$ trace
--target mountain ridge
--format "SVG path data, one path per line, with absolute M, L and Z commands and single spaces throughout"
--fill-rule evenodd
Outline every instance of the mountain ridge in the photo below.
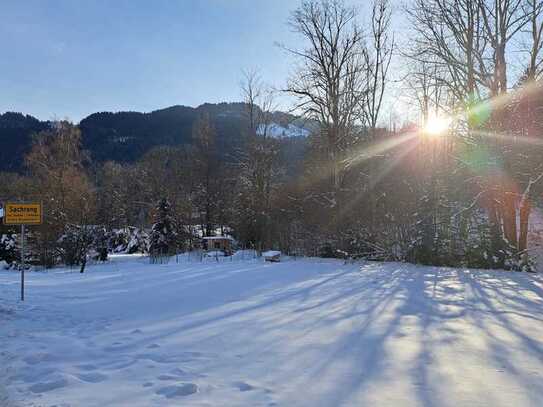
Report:
M 219 103 L 205 103 L 195 107 L 175 105 L 147 112 L 129 111 L 104 111 L 92 113 L 81 120 L 78 125 L 82 133 L 83 148 L 90 152 L 92 159 L 98 162 L 112 161 L 127 163 L 136 161 L 152 148 L 162 145 L 181 146 L 190 144 L 192 140 L 192 129 L 197 118 L 205 114 L 209 117 L 217 131 L 217 144 L 224 158 L 230 155 L 242 146 L 248 123 L 246 116 L 246 105 L 242 102 L 223 102 Z M 0 171 L 18 172 L 23 170 L 24 155 L 30 150 L 32 135 L 51 127 L 52 121 L 42 121 L 32 116 L 14 112 L 0 113 Z M 278 111 L 271 114 L 274 132 L 270 132 L 272 137 L 285 138 L 308 135 L 311 128 L 299 118 L 288 113 Z M 279 134 L 281 128 L 290 129 L 287 133 Z M 291 144 L 306 144 L 302 140 Z M 289 144 L 287 139 L 283 144 Z

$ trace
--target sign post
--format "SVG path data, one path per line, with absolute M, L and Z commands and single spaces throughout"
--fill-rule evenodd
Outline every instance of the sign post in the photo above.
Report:
M 25 255 L 25 225 L 38 225 L 42 224 L 43 218 L 42 203 L 6 203 L 4 207 L 4 225 L 21 225 L 21 301 L 24 301 L 24 291 Z
M 21 301 L 24 301 L 24 287 L 25 267 L 25 235 L 25 224 L 22 224 L 21 227 Z

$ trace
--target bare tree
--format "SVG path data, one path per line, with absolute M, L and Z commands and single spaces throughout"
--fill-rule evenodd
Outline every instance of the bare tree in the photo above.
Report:
M 529 20 L 528 23 L 528 32 L 530 36 L 531 44 L 529 48 L 529 58 L 528 65 L 526 69 L 526 80 L 529 82 L 538 79 L 543 73 L 543 3 L 539 0 L 526 0 L 524 6 L 524 10 Z
M 247 216 L 240 218 L 240 223 L 244 224 L 245 240 L 254 244 L 257 249 L 261 250 L 269 241 L 267 235 L 270 228 L 271 200 L 271 195 L 277 183 L 277 170 L 278 146 L 276 140 L 271 137 L 269 133 L 272 122 L 273 111 L 275 107 L 273 91 L 263 83 L 257 71 L 253 70 L 245 72 L 241 87 L 247 111 L 248 135 L 240 163 L 241 168 L 239 182 L 241 189 L 240 199 Z
M 404 82 L 407 88 L 409 96 L 415 100 L 421 113 L 422 123 L 427 123 L 431 114 L 437 116 L 439 112 L 443 110 L 447 92 L 442 83 L 439 79 L 440 75 L 438 65 L 429 61 L 413 61 L 410 65 L 409 70 Z
M 488 41 L 484 35 L 480 14 L 479 0 L 415 0 L 406 11 L 415 32 L 414 43 L 414 50 L 411 54 L 412 58 L 420 62 L 436 63 L 439 68 L 439 79 L 455 97 L 457 101 L 462 102 L 481 94 L 482 90 L 490 86 L 491 75 L 488 57 Z
M 243 78 L 240 85 L 243 100 L 246 106 L 247 111 L 248 129 L 249 135 L 254 137 L 257 133 L 266 137 L 272 120 L 272 113 L 276 108 L 273 91 L 270 87 L 263 83 L 262 79 L 257 69 L 251 69 L 243 72 Z
M 508 89 L 507 78 L 507 70 L 506 49 L 508 44 L 511 40 L 529 21 L 529 15 L 523 7 L 522 7 L 524 0 L 479 0 L 478 2 L 485 35 L 492 49 L 493 68 L 493 74 L 491 82 L 491 96 L 506 93 Z
M 299 66 L 288 82 L 286 91 L 295 97 L 297 102 L 295 108 L 305 116 L 318 122 L 321 127 L 321 134 L 327 143 L 330 183 L 333 190 L 338 190 L 341 180 L 340 155 L 352 141 L 354 122 L 362 116 L 361 109 L 365 88 L 365 72 L 363 34 L 356 21 L 357 14 L 354 8 L 346 6 L 342 0 L 305 0 L 298 9 L 293 12 L 289 23 L 293 30 L 307 41 L 308 47 L 304 49 L 284 48 L 298 59 Z
M 81 132 L 77 127 L 68 122 L 64 121 L 58 123 L 50 130 L 39 133 L 34 136 L 31 149 L 25 158 L 26 166 L 35 179 L 32 185 L 32 198 L 41 200 L 48 212 L 48 216 L 44 220 L 44 224 L 36 228 L 38 232 L 35 241 L 31 243 L 37 251 L 42 265 L 53 266 L 56 257 L 57 240 L 62 234 L 66 225 L 70 223 L 77 224 L 92 224 L 95 218 L 94 214 L 96 198 L 94 189 L 85 170 L 84 164 L 86 157 L 81 148 Z
M 194 153 L 193 157 L 194 175 L 196 181 L 193 186 L 194 188 L 194 199 L 195 205 L 199 213 L 204 236 L 212 236 L 215 222 L 217 217 L 217 208 L 220 178 L 222 175 L 217 156 L 218 153 L 216 145 L 216 131 L 208 115 L 204 115 L 198 118 L 193 127 L 193 143 Z
M 512 40 L 527 23 L 527 14 L 522 5 L 524 0 L 416 0 L 408 12 L 416 33 L 415 46 L 411 58 L 421 63 L 435 63 L 436 80 L 444 84 L 449 94 L 454 96 L 453 105 L 459 111 L 467 111 L 467 125 L 461 135 L 469 137 L 471 144 L 489 152 L 483 172 L 476 179 L 467 175 L 465 181 L 468 185 L 475 179 L 481 194 L 485 196 L 485 207 L 491 232 L 492 252 L 499 257 L 510 247 L 517 247 L 516 215 L 517 197 L 513 185 L 504 174 L 512 175 L 510 168 L 504 168 L 500 171 L 496 171 L 497 163 L 508 161 L 508 149 L 499 137 L 488 137 L 500 133 L 504 125 L 504 109 L 496 103 L 493 110 L 486 116 L 478 117 L 479 100 L 506 94 L 508 90 L 508 76 L 506 51 Z M 484 129 L 479 134 L 476 129 Z
M 384 95 L 387 82 L 389 69 L 395 45 L 393 32 L 391 34 L 391 15 L 390 4 L 388 0 L 375 0 L 373 4 L 371 24 L 371 40 L 368 51 L 363 54 L 365 56 L 366 80 L 366 90 L 363 94 L 362 109 L 364 116 L 365 122 L 370 131 L 370 136 L 374 138 L 374 135 L 382 105 Z

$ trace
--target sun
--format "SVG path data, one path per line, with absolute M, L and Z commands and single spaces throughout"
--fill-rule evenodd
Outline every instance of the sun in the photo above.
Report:
M 450 117 L 442 116 L 431 116 L 427 121 L 424 127 L 424 132 L 429 135 L 434 136 L 440 136 L 446 133 L 449 128 L 451 121 Z

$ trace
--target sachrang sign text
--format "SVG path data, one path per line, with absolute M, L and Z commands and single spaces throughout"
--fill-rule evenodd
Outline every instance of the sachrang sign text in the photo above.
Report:
M 4 207 L 4 224 L 9 225 L 38 225 L 42 223 L 42 207 L 41 203 L 6 203 Z

